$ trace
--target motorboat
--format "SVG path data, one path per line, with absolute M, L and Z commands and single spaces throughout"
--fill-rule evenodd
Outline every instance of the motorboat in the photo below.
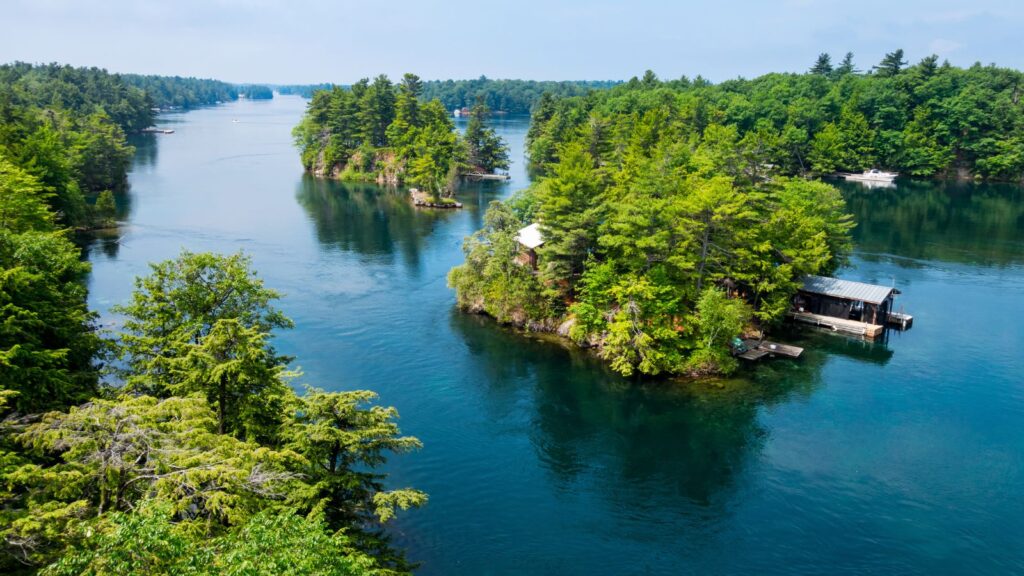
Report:
M 882 171 L 877 169 L 872 169 L 858 174 L 852 173 L 845 174 L 843 175 L 846 180 L 876 183 L 891 183 L 898 177 L 898 173 Z

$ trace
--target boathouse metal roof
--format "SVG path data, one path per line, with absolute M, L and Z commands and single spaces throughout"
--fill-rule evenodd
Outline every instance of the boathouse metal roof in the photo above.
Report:
M 517 242 L 518 242 L 528 249 L 535 249 L 544 243 L 543 238 L 540 230 L 539 223 L 534 223 L 519 230 L 515 238 Z
M 892 287 L 882 286 L 828 277 L 814 276 L 806 276 L 803 280 L 802 290 L 806 292 L 824 295 L 831 297 L 864 302 L 874 304 L 879 304 L 884 301 L 896 290 Z

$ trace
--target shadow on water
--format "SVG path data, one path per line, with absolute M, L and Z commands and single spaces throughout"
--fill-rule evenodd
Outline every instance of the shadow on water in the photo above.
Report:
M 1017 185 L 993 183 L 970 183 L 950 181 L 919 181 L 907 180 L 892 188 L 867 188 L 856 183 L 841 181 L 834 182 L 841 190 L 858 224 L 853 234 L 859 253 L 897 255 L 903 258 L 996 266 L 1006 266 L 1024 263 L 1024 189 Z
M 570 346 L 553 344 L 549 338 L 531 338 L 513 330 L 501 328 L 488 318 L 454 311 L 450 320 L 454 332 L 460 334 L 483 376 L 480 380 L 492 404 L 517 402 L 524 386 L 530 386 L 531 442 L 540 461 L 560 489 L 571 494 L 582 484 L 601 487 L 596 491 L 616 509 L 634 510 L 648 506 L 677 508 L 677 512 L 702 515 L 701 509 L 717 510 L 726 504 L 738 478 L 762 449 L 769 433 L 759 422 L 759 411 L 764 407 L 811 395 L 821 384 L 821 369 L 829 354 L 820 352 L 800 361 L 775 361 L 731 379 L 708 381 L 657 380 L 647 381 L 625 379 L 612 372 L 588 352 Z
M 135 152 L 132 162 L 132 170 L 146 169 L 155 167 L 157 162 L 159 148 L 157 141 L 157 135 L 150 133 L 141 133 L 139 134 L 133 134 L 128 137 L 128 143 L 135 147 Z
M 369 184 L 347 183 L 304 175 L 300 181 L 296 195 L 297 200 L 314 223 L 317 239 L 321 244 L 367 256 L 390 256 L 399 252 L 411 270 L 418 269 L 425 243 L 439 221 L 453 217 L 453 211 L 415 209 L 405 188 L 390 188 Z

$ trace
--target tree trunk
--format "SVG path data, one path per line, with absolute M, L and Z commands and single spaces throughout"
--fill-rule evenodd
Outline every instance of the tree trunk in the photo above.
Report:
M 223 374 L 220 379 L 218 392 L 219 396 L 218 401 L 218 430 L 219 434 L 225 434 L 225 415 L 226 411 L 225 406 L 227 393 L 226 392 L 226 383 Z

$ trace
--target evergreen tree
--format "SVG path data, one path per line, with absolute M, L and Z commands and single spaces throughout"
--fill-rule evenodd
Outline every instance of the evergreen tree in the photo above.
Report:
M 873 68 L 880 77 L 890 77 L 895 76 L 900 73 L 907 64 L 904 58 L 904 50 L 898 49 L 893 52 L 887 53 L 878 65 Z
M 852 52 L 847 52 L 840 64 L 835 70 L 835 74 L 840 77 L 851 74 L 855 74 L 859 71 L 855 67 L 853 60 L 854 56 Z
M 810 70 L 810 74 L 825 75 L 831 75 L 833 72 L 833 68 L 831 62 L 831 56 L 827 53 L 821 53 L 818 57 L 814 65 Z
M 126 385 L 130 390 L 164 396 L 198 385 L 180 372 L 180 364 L 192 353 L 220 355 L 257 354 L 263 363 L 278 364 L 284 360 L 277 357 L 267 341 L 272 328 L 291 328 L 292 322 L 271 305 L 280 295 L 267 288 L 251 269 L 251 260 L 241 254 L 227 256 L 183 251 L 177 259 L 151 265 L 151 275 L 136 280 L 136 289 L 129 304 L 114 309 L 126 317 L 119 347 L 126 361 Z M 232 322 L 234 332 L 259 350 L 253 351 L 239 350 L 233 353 L 214 341 L 206 342 L 213 335 L 227 335 L 225 322 Z M 212 378 L 221 373 L 212 360 L 206 362 Z
M 471 170 L 486 173 L 491 173 L 498 169 L 507 169 L 509 165 L 508 148 L 494 130 L 486 125 L 487 119 L 490 115 L 490 110 L 481 97 L 473 108 L 463 139 L 466 149 L 465 153 L 467 161 Z

